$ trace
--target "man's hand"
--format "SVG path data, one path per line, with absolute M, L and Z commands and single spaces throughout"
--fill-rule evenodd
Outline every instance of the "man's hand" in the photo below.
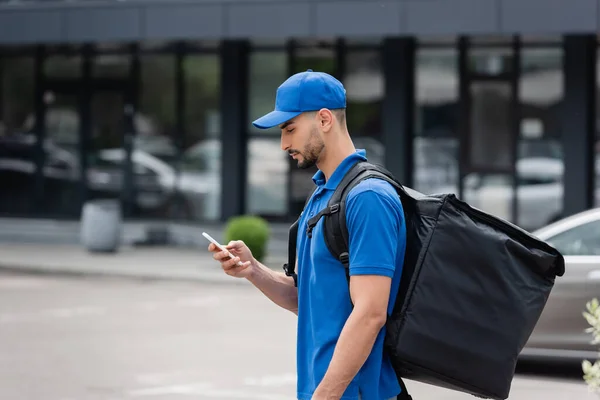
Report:
M 208 250 L 213 252 L 213 258 L 221 263 L 221 266 L 228 275 L 239 278 L 246 278 L 252 273 L 252 268 L 256 263 L 251 251 L 243 241 L 231 241 L 225 248 L 235 257 L 232 259 L 227 252 L 225 252 L 212 243 L 209 244 Z M 243 262 L 241 266 L 237 265 L 239 261 Z

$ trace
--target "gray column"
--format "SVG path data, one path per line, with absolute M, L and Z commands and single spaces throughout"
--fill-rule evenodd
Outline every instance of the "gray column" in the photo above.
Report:
M 411 38 L 388 38 L 384 40 L 382 58 L 385 83 L 385 95 L 382 106 L 382 124 L 383 130 L 382 137 L 385 148 L 385 166 L 404 186 L 413 186 L 413 151 L 414 119 L 415 41 Z
M 562 140 L 564 155 L 564 205 L 563 216 L 568 216 L 587 209 L 593 207 L 594 179 L 594 150 L 595 126 L 596 58 L 597 48 L 596 37 L 592 35 L 570 35 L 565 37 L 564 44 L 564 93 L 562 127 Z
M 247 41 L 223 41 L 221 51 L 221 131 L 222 149 L 221 154 L 222 158 L 221 195 L 221 217 L 223 221 L 233 216 L 239 215 L 245 212 L 247 157 L 247 118 L 248 68 L 249 53 Z

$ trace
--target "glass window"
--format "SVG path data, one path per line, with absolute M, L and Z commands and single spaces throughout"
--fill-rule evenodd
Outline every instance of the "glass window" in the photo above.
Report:
M 145 55 L 140 58 L 140 64 L 141 73 L 139 95 L 139 106 L 134 119 L 136 134 L 134 145 L 134 183 L 137 193 L 136 202 L 146 206 L 143 209 L 145 215 L 158 218 L 179 219 L 188 219 L 193 218 L 184 197 L 171 194 L 172 188 L 175 184 L 173 178 L 176 170 L 177 144 L 178 134 L 176 116 L 176 89 L 175 82 L 176 62 L 175 55 L 156 55 Z
M 44 212 L 50 215 L 75 216 L 79 208 L 81 183 L 80 178 L 80 155 L 79 151 L 80 127 L 79 108 L 80 100 L 77 94 L 57 93 L 47 92 L 44 99 L 46 108 L 45 115 L 46 139 L 44 173 Z
M 113 53 L 120 52 L 118 53 L 128 52 L 130 47 L 129 45 L 123 42 L 105 42 L 101 43 L 95 43 L 94 46 L 96 52 L 101 53 Z
M 384 92 L 384 81 L 381 62 L 380 52 L 375 50 L 349 51 L 346 58 L 346 74 L 344 81 L 347 93 L 347 125 L 355 146 L 366 150 L 369 161 L 383 165 L 385 161 L 383 144 L 381 142 L 381 104 Z
M 262 135 L 266 134 L 279 135 L 280 131 L 277 127 L 266 130 L 260 130 L 252 125 L 252 121 L 273 110 L 274 109 L 276 90 L 288 77 L 288 57 L 287 52 L 282 51 L 280 52 L 252 52 L 250 57 L 249 88 L 249 119 L 248 124 L 250 132 L 256 132 Z
M 125 159 L 124 141 L 125 133 L 125 120 L 124 109 L 126 104 L 124 94 L 119 91 L 106 90 L 92 92 L 91 109 L 91 145 L 86 155 L 87 166 L 88 199 L 110 198 L 115 199 L 125 199 L 125 171 L 117 165 L 109 165 L 104 161 L 107 157 Z M 134 216 L 138 216 L 142 211 L 131 198 L 127 198 L 129 202 L 122 204 L 130 208 Z
M 530 48 L 524 47 L 521 54 L 521 73 L 519 84 L 519 99 L 520 117 L 517 156 L 517 218 L 515 222 L 527 230 L 535 230 L 561 217 L 563 206 L 563 158 L 562 154 L 560 109 L 563 98 L 562 50 L 558 48 Z
M 510 44 L 512 40 L 512 36 L 504 35 L 478 35 L 470 38 L 471 42 L 474 44 L 497 45 L 500 44 Z
M 311 69 L 315 71 L 324 72 L 328 73 L 334 76 L 336 76 L 335 47 L 327 45 L 322 45 L 308 46 L 308 43 L 304 43 L 309 47 L 299 47 L 295 49 L 295 54 L 293 66 L 293 73 L 302 72 Z
M 193 51 L 213 51 L 218 49 L 221 43 L 221 41 L 217 39 L 210 40 L 206 39 L 201 40 L 190 40 L 186 41 L 185 46 Z
M 53 143 L 73 151 L 77 154 L 79 145 L 80 125 L 79 106 L 81 101 L 78 95 L 73 93 L 65 93 L 48 91 L 44 94 L 45 114 L 45 118 L 46 138 Z
M 44 63 L 44 72 L 47 78 L 60 78 L 64 79 L 77 78 L 81 77 L 82 67 L 82 57 L 79 55 L 70 55 L 54 54 L 47 57 Z
M 252 47 L 279 47 L 284 48 L 287 43 L 287 39 L 285 38 L 251 38 L 250 41 Z
M 383 37 L 379 36 L 370 36 L 366 37 L 347 37 L 345 40 L 346 45 L 351 46 L 377 46 L 381 45 L 383 41 Z
M 146 40 L 140 44 L 140 48 L 142 52 L 164 51 L 168 51 L 176 46 L 174 42 L 167 40 Z
M 221 163 L 220 90 L 220 75 L 221 71 L 219 57 L 215 54 L 187 55 L 184 60 L 185 88 L 185 134 L 183 138 L 181 169 L 174 185 L 179 197 L 186 200 L 181 205 L 190 209 L 189 213 L 197 220 L 214 220 L 220 218 L 221 188 Z
M 289 161 L 286 155 L 280 148 L 280 131 L 277 127 L 267 130 L 259 130 L 252 125 L 252 121 L 274 109 L 276 91 L 279 85 L 288 78 L 288 52 L 268 52 L 254 51 L 250 57 L 249 125 L 249 130 L 258 136 L 249 138 L 248 147 L 248 158 L 246 199 L 248 212 L 265 216 L 279 216 L 287 214 L 288 205 L 287 198 L 287 189 Z M 273 137 L 264 137 L 265 134 Z
M 471 107 L 470 118 L 470 128 L 469 161 L 471 166 L 477 168 L 492 168 L 510 170 L 513 164 L 512 147 L 514 132 L 512 125 L 512 90 L 509 81 L 475 81 L 470 84 Z
M 558 35 L 525 35 L 521 37 L 521 42 L 525 44 L 544 44 L 544 45 L 548 44 L 559 45 L 562 41 L 562 36 Z
M 458 82 L 457 51 L 451 48 L 446 49 L 418 49 L 416 62 L 415 113 L 414 166 L 414 188 L 424 193 L 449 192 L 459 194 L 458 170 L 458 101 L 459 93 Z
M 96 152 L 103 149 L 113 149 L 122 148 L 124 141 L 124 115 L 125 101 L 124 94 L 119 91 L 106 90 L 108 91 L 95 91 L 92 95 L 92 136 L 92 146 Z
M 455 45 L 457 41 L 457 36 L 445 36 L 429 35 L 427 36 L 423 36 L 416 38 L 418 45 L 431 46 L 446 46 L 446 47 Z
M 128 78 L 130 74 L 130 56 L 127 54 L 98 54 L 93 59 L 92 76 L 96 78 Z
M 248 143 L 248 176 L 247 199 L 247 208 L 249 213 L 262 215 L 266 217 L 273 216 L 282 216 L 287 214 L 287 190 L 288 180 L 289 158 L 285 152 L 281 150 L 279 138 L 267 138 L 251 137 Z
M 34 147 L 37 140 L 35 128 L 34 85 L 34 58 L 1 58 L 0 63 L 0 188 L 0 214 L 24 214 L 34 211 L 33 195 L 35 172 L 35 164 Z
M 322 37 L 321 38 L 311 39 L 302 39 L 295 41 L 297 48 L 307 49 L 326 48 L 331 48 L 336 44 L 336 39 L 331 37 L 328 38 Z
M 138 112 L 135 118 L 137 136 L 135 146 L 137 150 L 144 151 L 169 163 L 174 162 L 176 155 L 176 140 L 179 134 L 176 130 L 176 92 L 175 79 L 176 61 L 174 55 L 149 55 L 141 57 L 141 83 L 139 93 L 139 105 Z
M 573 228 L 554 236 L 547 240 L 552 245 L 565 256 L 581 256 L 600 255 L 600 221 L 592 221 Z
M 492 76 L 513 72 L 513 53 L 512 48 L 485 48 L 473 47 L 469 53 L 469 66 L 470 72 L 483 75 Z
M 472 206 L 508 221 L 512 221 L 513 199 L 513 179 L 511 174 L 490 174 L 470 173 L 465 176 L 463 180 L 463 199 Z

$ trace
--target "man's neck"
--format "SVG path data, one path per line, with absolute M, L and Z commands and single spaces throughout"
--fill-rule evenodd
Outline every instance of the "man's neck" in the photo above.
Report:
M 348 134 L 343 134 L 337 135 L 336 139 L 332 140 L 331 143 L 327 143 L 325 154 L 322 155 L 322 159 L 317 166 L 324 174 L 327 180 L 329 179 L 336 169 L 347 157 L 356 152 L 356 150 Z

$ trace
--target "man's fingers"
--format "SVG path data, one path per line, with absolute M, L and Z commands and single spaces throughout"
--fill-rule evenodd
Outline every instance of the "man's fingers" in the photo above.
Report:
M 250 266 L 250 262 L 246 262 L 239 266 L 234 266 L 230 268 L 224 268 L 225 273 L 226 273 L 233 276 L 237 275 L 242 272 Z
M 226 248 L 231 250 L 232 249 L 236 250 L 241 248 L 242 247 L 244 243 L 242 241 L 238 240 L 232 240 L 225 246 Z
M 213 253 L 213 258 L 218 261 L 222 262 L 230 258 L 229 252 L 224 251 L 221 251 Z
M 221 262 L 224 269 L 230 269 L 239 266 L 238 263 L 242 261 L 240 259 L 239 257 L 235 257 L 232 259 L 226 260 Z
M 210 243 L 208 247 L 208 250 L 211 252 L 221 252 L 222 250 L 214 244 L 212 243 Z

